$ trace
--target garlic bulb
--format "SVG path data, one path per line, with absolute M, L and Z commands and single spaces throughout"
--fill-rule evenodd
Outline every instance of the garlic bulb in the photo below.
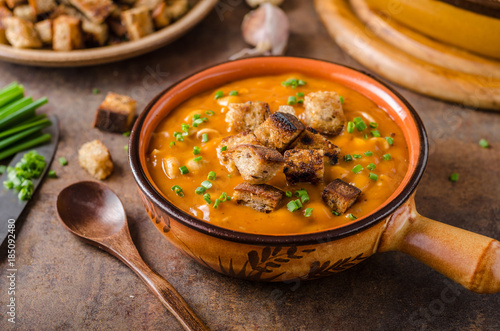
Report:
M 284 0 L 246 0 L 247 4 L 251 7 L 254 8 L 264 3 L 270 3 L 273 5 L 278 6 L 282 4 Z
M 266 55 L 283 55 L 287 45 L 289 33 L 289 21 L 287 15 L 278 7 L 266 2 L 262 4 L 259 8 L 247 14 L 244 19 L 242 25 L 242 31 L 245 41 L 256 48 L 250 49 L 246 48 L 230 57 L 230 61 L 247 56 Z

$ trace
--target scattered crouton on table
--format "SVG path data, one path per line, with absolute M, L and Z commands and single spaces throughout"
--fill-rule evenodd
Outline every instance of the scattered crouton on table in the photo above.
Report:
M 235 135 L 228 136 L 222 139 L 217 149 L 217 154 L 220 164 L 224 166 L 231 173 L 236 172 L 237 169 L 233 160 L 232 154 L 232 147 L 239 145 L 246 144 L 258 145 L 260 143 L 252 132 L 247 130 Z
M 111 92 L 109 92 L 106 97 L 97 110 L 94 121 L 94 127 L 105 131 L 121 133 L 125 132 L 129 130 L 135 115 L 136 109 L 136 101 L 128 96 L 121 95 Z
M 304 113 L 307 126 L 311 127 L 323 134 L 330 135 L 335 135 L 340 133 L 344 127 L 345 117 L 339 95 L 335 92 L 329 91 L 318 91 L 306 95 L 304 99 L 304 105 L 305 109 Z
M 243 179 L 250 183 L 257 184 L 261 184 L 265 183 L 275 176 L 275 175 L 282 167 L 284 160 L 282 155 L 274 149 L 258 145 L 242 144 L 231 148 L 230 151 L 233 155 L 233 159 L 235 164 Z
M 293 150 L 288 150 L 284 153 L 285 163 L 283 171 L 288 182 L 292 185 L 299 182 L 319 183 L 323 181 L 324 173 L 324 151 L 320 149 L 291 149 Z
M 102 142 L 98 140 L 93 140 L 95 141 L 88 142 L 82 145 L 78 152 L 79 162 L 80 166 L 88 172 L 92 176 L 97 179 L 102 180 L 107 178 L 113 171 L 114 167 L 111 156 L 107 148 Z
M 283 198 L 284 194 L 282 190 L 266 184 L 251 184 L 244 181 L 235 187 L 233 199 L 239 204 L 250 207 L 260 212 L 269 213 L 276 209 L 279 205 Z
M 352 206 L 357 199 L 361 193 L 361 190 L 356 187 L 345 182 L 339 179 L 335 179 L 335 180 L 328 184 L 325 188 L 322 194 L 322 198 L 325 203 L 334 211 L 341 214 L 345 212 L 348 208 Z
M 234 132 L 240 132 L 246 130 L 255 130 L 258 126 L 262 124 L 270 114 L 270 110 L 268 104 L 264 102 L 249 102 L 245 103 L 230 103 L 228 106 L 228 110 L 226 114 L 225 120 L 228 124 L 230 129 Z
M 277 149 L 279 152 L 283 152 L 292 143 L 295 138 L 301 134 L 305 127 L 299 119 L 293 115 L 286 113 L 276 112 L 267 118 L 265 122 L 260 125 L 254 132 L 257 138 L 265 146 Z

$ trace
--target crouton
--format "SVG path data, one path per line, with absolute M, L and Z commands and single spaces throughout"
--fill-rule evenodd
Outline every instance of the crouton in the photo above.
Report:
M 52 20 L 48 19 L 35 23 L 35 28 L 41 40 L 44 44 L 51 45 L 52 43 L 53 30 L 52 27 Z
M 152 19 L 149 13 L 149 9 L 145 7 L 139 7 L 128 10 L 122 12 L 121 16 L 122 20 L 122 24 L 126 27 L 128 38 L 131 40 L 137 40 L 141 38 L 154 32 Z
M 163 0 L 137 0 L 134 5 L 134 7 L 145 7 L 149 9 L 149 10 L 153 10 L 156 7 L 161 3 L 163 3 Z
M 304 99 L 305 113 L 305 123 L 323 134 L 330 135 L 339 134 L 343 129 L 345 121 L 345 117 L 339 97 L 337 93 L 329 91 L 319 91 L 307 94 Z
M 270 110 L 268 104 L 264 102 L 249 102 L 245 103 L 230 103 L 228 106 L 228 110 L 226 114 L 225 120 L 229 125 L 230 130 L 240 132 L 248 129 L 252 131 L 256 129 L 259 125 L 263 123 L 270 114 Z
M 2 26 L 5 30 L 6 26 L 6 25 L 3 21 L 3 19 L 7 17 L 11 17 L 12 15 L 12 13 L 7 7 L 0 5 L 0 29 Z
M 97 109 L 94 122 L 94 127 L 105 131 L 121 133 L 128 131 L 135 115 L 136 107 L 136 101 L 128 96 L 120 95 L 109 91 L 105 99 Z
M 167 10 L 167 6 L 165 2 L 161 2 L 160 4 L 155 7 L 152 13 L 152 18 L 157 29 L 160 29 L 169 25 L 171 21 L 171 19 L 169 11 Z
M 353 205 L 361 193 L 361 190 L 356 187 L 345 182 L 339 179 L 335 179 L 335 180 L 328 184 L 325 188 L 322 194 L 322 198 L 325 203 L 334 211 L 341 214 L 345 212 L 349 207 Z
M 27 21 L 34 22 L 32 23 L 36 22 L 36 16 L 35 12 L 30 5 L 21 5 L 14 8 L 13 12 L 14 16 L 21 18 Z
M 286 113 L 276 112 L 267 118 L 265 122 L 260 125 L 254 132 L 257 138 L 265 146 L 277 149 L 279 152 L 283 152 L 292 143 L 294 139 L 300 135 L 305 128 L 298 118 L 293 115 Z
M 312 128 L 308 127 L 302 133 L 290 146 L 290 148 L 295 149 L 321 149 L 324 151 L 324 155 L 329 158 L 332 165 L 336 164 L 338 161 L 338 156 L 340 152 L 340 148 L 332 143 Z
M 257 145 L 260 144 L 255 135 L 248 130 L 247 130 L 235 135 L 228 136 L 222 139 L 217 149 L 217 155 L 219 159 L 220 164 L 226 167 L 228 171 L 232 173 L 237 171 L 235 164 L 232 157 L 231 148 L 238 145 L 247 144 Z
M 324 173 L 324 151 L 316 149 L 291 149 L 293 150 L 288 150 L 284 153 L 285 161 L 285 165 L 283 171 L 288 182 L 292 185 L 299 182 L 319 183 L 323 181 Z
M 92 176 L 97 179 L 102 180 L 107 178 L 112 172 L 114 168 L 111 156 L 108 149 L 106 147 L 102 142 L 98 140 L 93 140 L 95 141 L 88 142 L 82 145 L 78 152 L 80 166 L 88 172 Z
M 34 27 L 33 23 L 22 19 L 17 17 L 7 17 L 3 19 L 6 29 L 5 34 L 8 41 L 13 47 L 18 48 L 39 48 L 43 45 Z
M 291 114 L 292 115 L 296 116 L 296 112 L 294 107 L 289 105 L 280 105 L 278 109 L 278 112 Z
M 167 11 L 170 18 L 175 20 L 178 19 L 185 14 L 188 10 L 189 5 L 188 0 L 166 0 L 167 7 Z
M 283 156 L 274 149 L 258 145 L 243 144 L 235 146 L 230 149 L 235 164 L 243 179 L 248 182 L 254 184 L 261 184 L 265 183 L 275 176 L 276 173 L 281 169 L 284 162 Z
M 53 20 L 53 49 L 57 51 L 68 51 L 83 48 L 83 38 L 81 30 L 81 22 L 78 18 L 66 15 L 62 15 Z
M 0 26 L 0 44 L 8 44 L 8 41 L 7 40 L 5 31 L 6 31 L 4 27 L 2 26 Z
M 81 12 L 90 20 L 96 23 L 102 23 L 109 15 L 115 6 L 111 0 L 69 0 L 69 2 Z
M 108 24 L 100 24 L 92 22 L 86 19 L 82 20 L 82 30 L 84 35 L 84 39 L 89 45 L 96 46 L 101 46 L 105 45 L 105 44 L 108 39 L 109 34 L 108 29 Z
M 37 15 L 48 13 L 54 10 L 57 6 L 55 1 L 53 0 L 28 0 L 29 4 L 33 10 L 36 16 Z
M 284 194 L 282 190 L 266 184 L 252 184 L 244 182 L 237 185 L 234 189 L 234 194 L 233 199 L 239 204 L 250 207 L 260 212 L 269 213 L 276 209 L 279 205 L 283 198 Z
M 5 2 L 7 6 L 11 9 L 15 9 L 14 8 L 25 3 L 25 0 L 6 0 Z
M 58 6 L 50 13 L 50 14 L 48 18 L 52 19 L 52 20 L 60 16 L 64 15 L 71 16 L 82 19 L 84 15 L 80 13 L 77 9 L 69 5 L 62 4 Z

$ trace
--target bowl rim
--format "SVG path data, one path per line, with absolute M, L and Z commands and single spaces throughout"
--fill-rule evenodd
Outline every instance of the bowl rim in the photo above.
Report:
M 185 226 L 207 235 L 221 239 L 245 244 L 278 246 L 289 245 L 306 245 L 337 240 L 356 234 L 377 224 L 395 212 L 404 202 L 408 200 L 416 188 L 425 170 L 429 151 L 427 134 L 423 122 L 416 111 L 400 93 L 370 73 L 345 65 L 326 60 L 321 60 L 313 58 L 292 56 L 267 56 L 269 57 L 252 58 L 233 61 L 226 61 L 204 68 L 177 81 L 155 96 L 138 117 L 131 132 L 129 143 L 129 162 L 133 176 L 139 188 L 146 197 L 163 210 L 166 214 Z M 409 180 L 400 193 L 380 209 L 358 221 L 334 228 L 310 233 L 283 235 L 260 234 L 241 232 L 218 226 L 196 218 L 180 209 L 161 195 L 149 181 L 141 165 L 139 150 L 139 142 L 144 122 L 149 112 L 155 105 L 159 99 L 180 83 L 203 72 L 225 64 L 240 61 L 264 59 L 264 63 L 266 58 L 280 58 L 318 61 L 343 67 L 357 72 L 372 79 L 390 92 L 405 105 L 417 129 L 420 148 L 415 170 Z

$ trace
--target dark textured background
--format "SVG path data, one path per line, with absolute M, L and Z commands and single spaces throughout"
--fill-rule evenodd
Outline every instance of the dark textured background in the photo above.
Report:
M 361 330 L 466 329 L 489 330 L 500 329 L 500 294 L 482 295 L 471 293 L 461 288 L 445 303 L 439 298 L 446 288 L 445 277 L 402 253 L 386 253 L 375 256 L 347 271 L 326 279 L 297 284 L 256 283 L 228 278 L 202 267 L 175 250 L 151 224 L 141 204 L 127 163 L 126 138 L 120 135 L 108 134 L 91 128 L 94 112 L 107 91 L 128 94 L 137 99 L 141 110 L 153 96 L 172 83 L 207 66 L 224 61 L 231 55 L 245 46 L 240 35 L 240 22 L 248 9 L 243 1 L 223 0 L 230 7 L 223 17 L 214 9 L 205 21 L 176 42 L 147 55 L 123 62 L 95 67 L 70 69 L 43 69 L 0 63 L 0 86 L 15 80 L 22 82 L 31 96 L 48 96 L 51 103 L 43 108 L 48 114 L 57 114 L 61 122 L 62 136 L 56 157 L 67 156 L 70 165 L 62 168 L 57 161 L 51 167 L 59 173 L 60 179 L 47 179 L 20 220 L 25 224 L 17 231 L 17 329 L 22 330 L 180 330 L 178 323 L 130 270 L 115 258 L 77 240 L 58 223 L 54 208 L 56 196 L 67 184 L 90 178 L 77 164 L 77 150 L 84 142 L 98 138 L 108 146 L 115 161 L 116 171 L 106 183 L 120 196 L 125 205 L 133 238 L 145 260 L 172 283 L 213 330 L 321 330 L 342 329 Z M 469 109 L 427 98 L 397 87 L 421 115 L 430 137 L 431 151 L 427 170 L 417 192 L 417 206 L 422 214 L 449 224 L 500 239 L 500 114 Z M 287 0 L 283 7 L 290 17 L 292 29 L 287 55 L 314 57 L 362 68 L 335 45 L 319 21 L 310 1 Z M 3 257 L 0 262 L 0 330 L 11 326 L 6 315 L 7 292 L 6 263 Z M 487 138 L 494 148 L 484 150 L 477 145 L 480 138 Z M 460 182 L 448 182 L 449 173 L 460 172 Z M 92 95 L 93 87 L 101 90 L 101 95 Z

